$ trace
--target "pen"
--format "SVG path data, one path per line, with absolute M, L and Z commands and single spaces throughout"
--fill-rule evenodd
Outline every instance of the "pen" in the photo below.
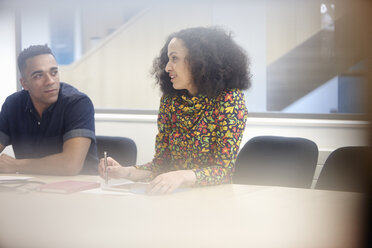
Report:
M 104 151 L 104 159 L 105 173 L 105 184 L 108 184 L 108 173 L 107 169 L 108 165 L 107 160 L 107 153 L 108 152 Z

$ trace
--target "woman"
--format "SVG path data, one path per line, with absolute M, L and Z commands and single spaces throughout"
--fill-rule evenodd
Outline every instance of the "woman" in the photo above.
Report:
M 250 86 L 250 74 L 248 68 L 248 61 L 244 51 L 222 30 L 215 28 L 204 28 L 200 27 L 182 30 L 169 36 L 158 58 L 154 59 L 153 72 L 163 93 L 161 100 L 158 117 L 158 133 L 156 139 L 156 153 L 153 160 L 147 164 L 128 167 L 122 167 L 113 158 L 108 158 L 108 175 L 112 178 L 124 178 L 135 181 L 150 181 L 147 192 L 153 194 L 169 193 L 180 187 L 214 185 L 224 183 L 231 183 L 234 170 L 234 165 L 244 129 L 247 116 L 243 93 L 240 91 Z M 104 164 L 101 159 L 99 166 L 99 174 L 104 177 Z

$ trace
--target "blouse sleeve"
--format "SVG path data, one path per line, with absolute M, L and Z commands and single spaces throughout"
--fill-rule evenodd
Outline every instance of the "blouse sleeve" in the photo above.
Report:
M 170 114 L 169 116 L 170 111 L 169 109 L 171 105 L 171 97 L 163 96 L 161 99 L 157 121 L 158 131 L 156 138 L 155 145 L 155 154 L 154 159 L 150 162 L 143 165 L 139 165 L 135 166 L 136 168 L 151 171 L 154 173 L 153 177 L 163 172 L 167 171 L 168 166 L 165 162 L 170 161 L 171 156 L 169 148 L 170 119 Z
M 196 175 L 196 184 L 201 186 L 214 185 L 224 183 L 229 183 L 232 181 L 232 177 L 234 170 L 234 166 L 245 126 L 247 115 L 247 111 L 244 100 L 244 97 L 240 90 L 231 90 L 222 95 L 217 105 L 217 116 L 215 116 L 218 120 L 216 130 L 217 146 L 215 156 L 215 164 L 211 166 L 193 170 Z

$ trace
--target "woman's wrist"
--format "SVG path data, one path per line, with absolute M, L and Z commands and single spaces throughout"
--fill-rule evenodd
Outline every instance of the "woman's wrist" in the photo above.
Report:
M 128 179 L 128 180 L 132 180 L 132 169 L 136 169 L 132 166 L 130 167 L 122 167 L 121 178 Z
M 123 171 L 122 177 L 132 181 L 139 181 L 144 180 L 148 178 L 152 175 L 152 172 L 147 170 L 138 169 L 138 168 L 134 166 L 129 166 L 131 167 L 123 167 L 124 170 Z
M 181 176 L 183 177 L 183 181 L 182 185 L 187 187 L 191 187 L 195 185 L 196 183 L 196 175 L 193 170 L 181 170 L 180 173 L 182 173 Z

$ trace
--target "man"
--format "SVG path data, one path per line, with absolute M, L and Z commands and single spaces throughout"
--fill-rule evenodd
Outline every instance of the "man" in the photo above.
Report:
M 12 145 L 16 159 L 3 153 L 0 157 L 0 173 L 19 173 L 59 175 L 75 175 L 82 171 L 82 173 L 96 173 L 98 163 L 95 140 L 94 109 L 92 102 L 87 96 L 68 84 L 59 81 L 58 67 L 54 56 L 49 46 L 35 45 L 23 50 L 18 57 L 18 65 L 21 75 L 20 81 L 24 89 L 9 96 L 3 104 L 0 114 L 0 153 L 8 145 Z

